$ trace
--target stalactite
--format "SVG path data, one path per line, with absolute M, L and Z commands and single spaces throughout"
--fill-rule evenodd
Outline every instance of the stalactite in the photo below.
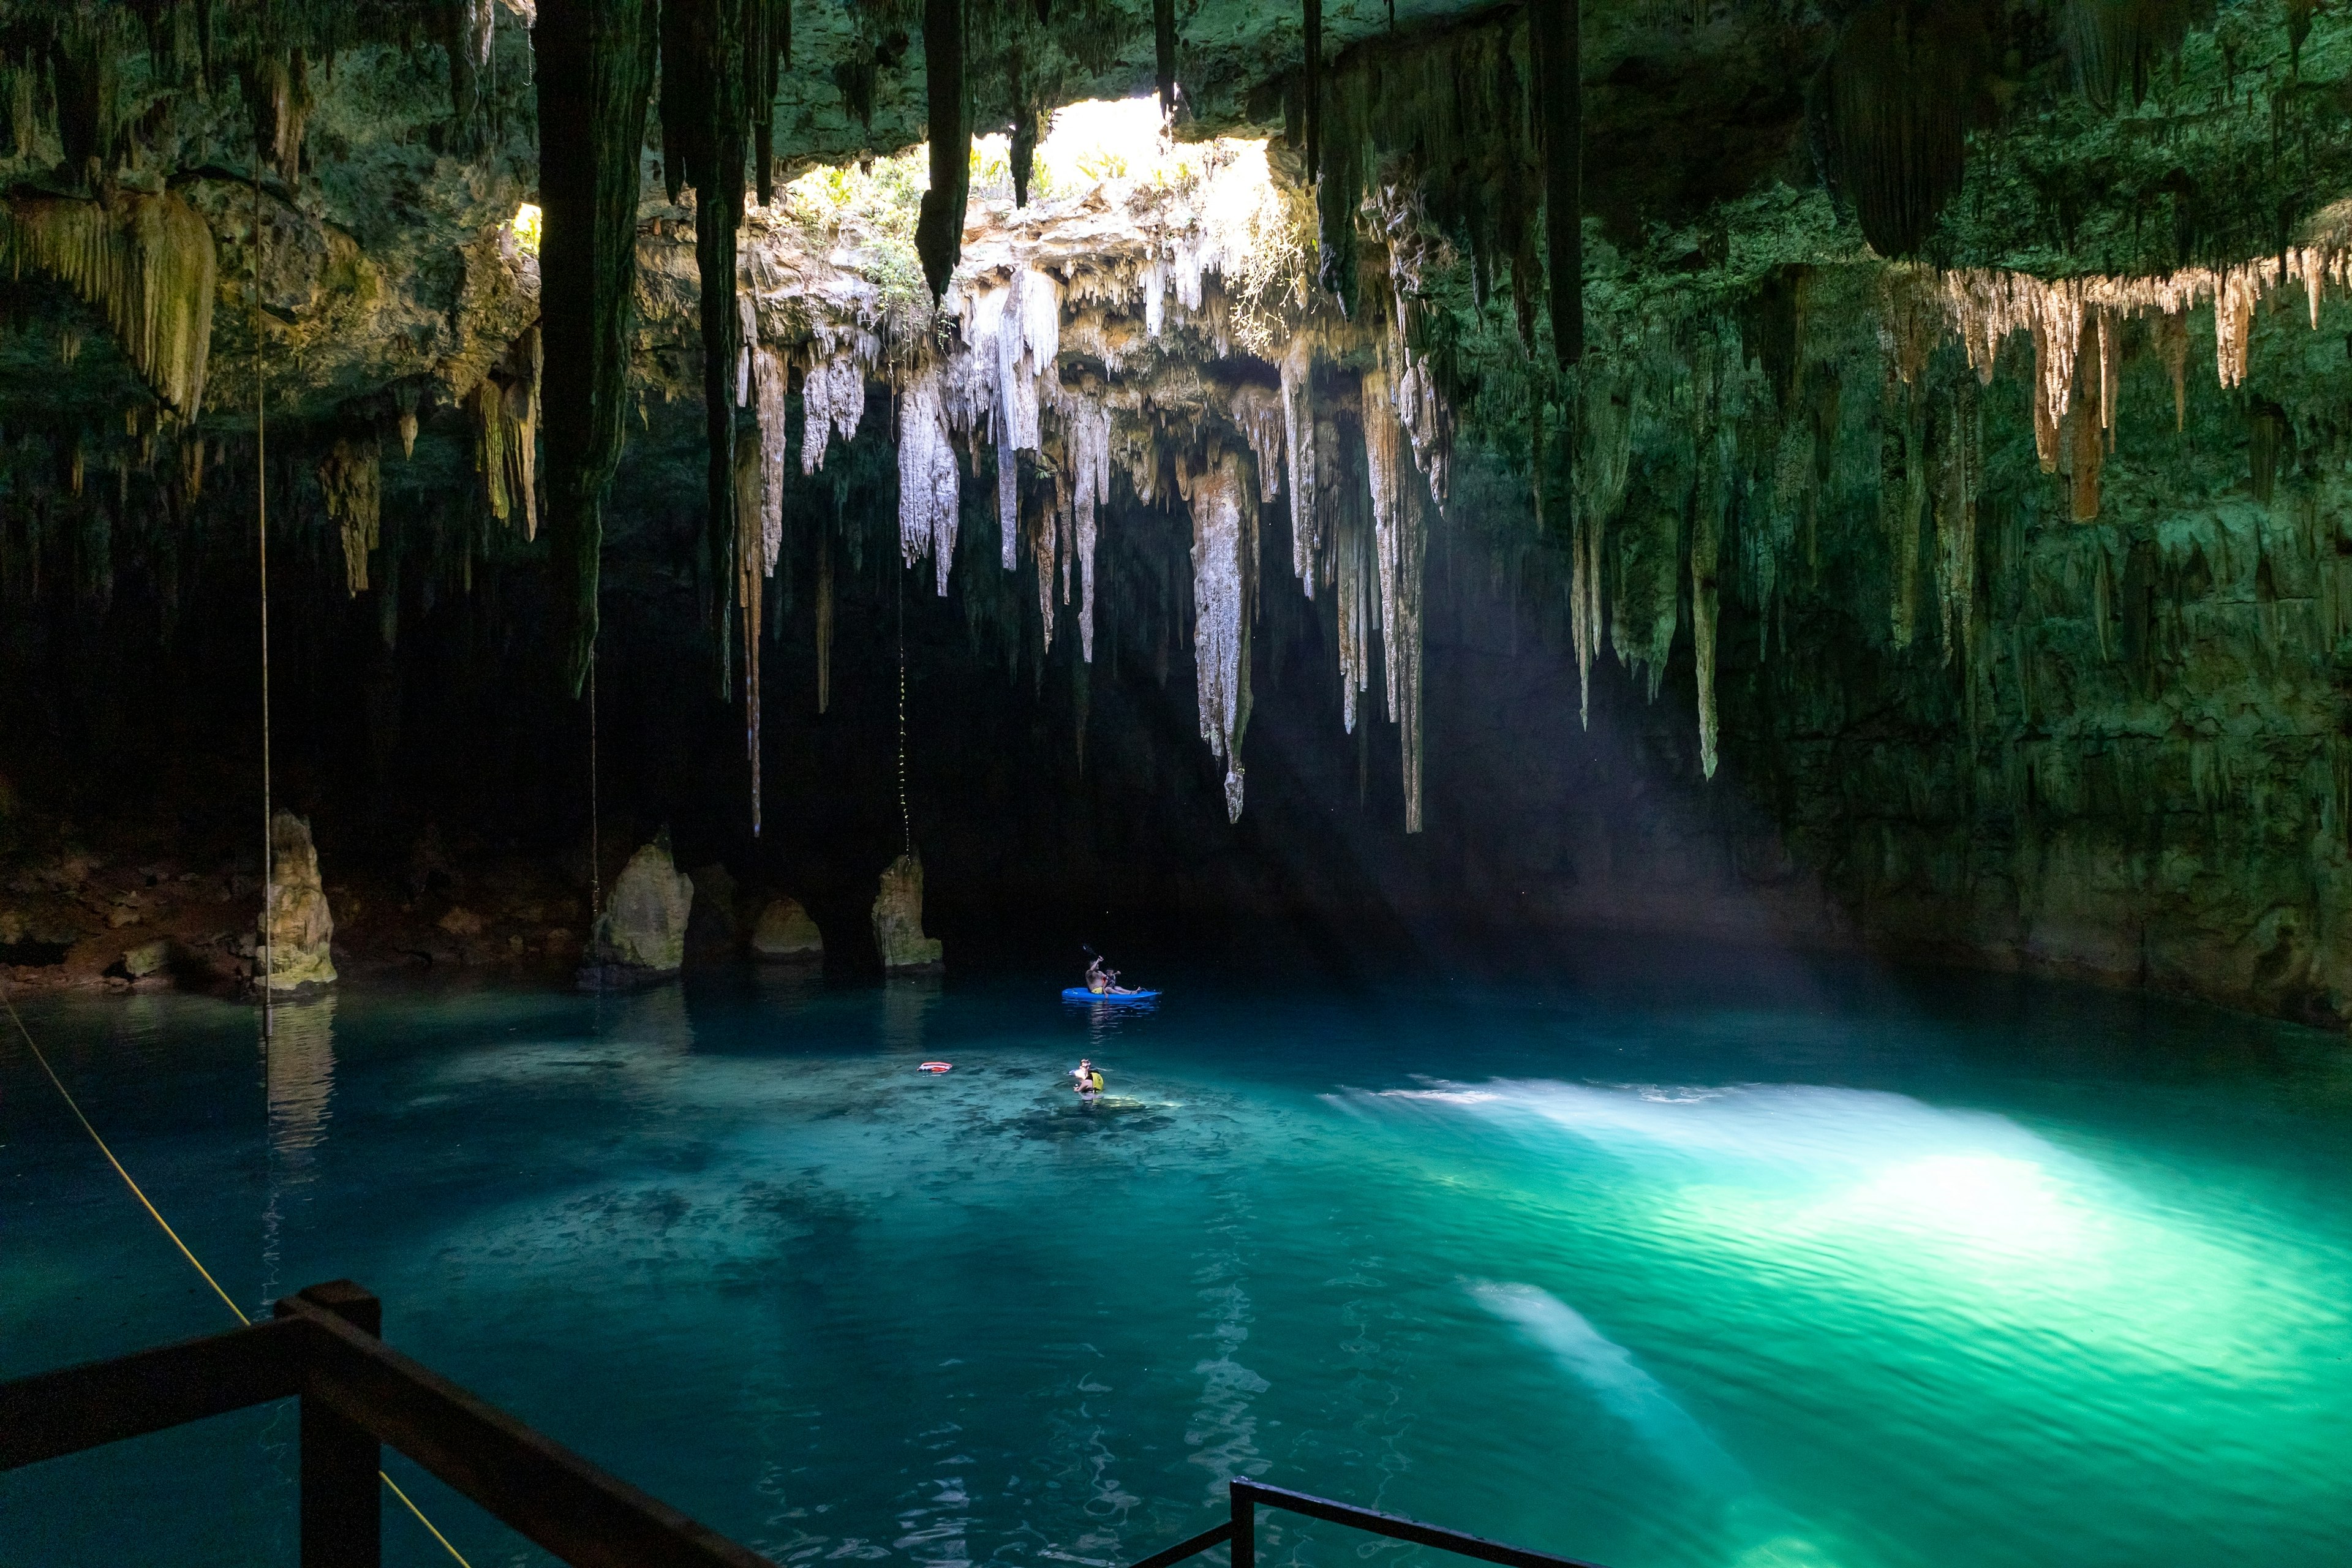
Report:
M 1152 6 L 1157 92 L 1162 116 L 1173 115 L 1177 103 L 1177 40 L 1174 0 L 1152 0 Z
M 759 519 L 761 576 L 773 576 L 782 548 L 782 515 L 789 431 L 789 368 L 782 353 L 764 342 L 751 346 L 753 394 L 759 440 L 758 449 L 760 479 L 753 515 Z
M 909 567 L 928 556 L 934 561 L 937 593 L 943 597 L 947 592 L 959 521 L 960 473 L 943 406 L 939 369 L 935 364 L 919 372 L 901 397 L 898 447 L 898 516 L 901 559 Z
M 835 614 L 835 582 L 829 530 L 819 534 L 817 581 L 814 611 L 814 628 L 817 681 L 817 712 L 822 715 L 829 709 L 830 668 Z
M 1015 118 L 1010 141 L 1009 154 L 1017 207 L 1027 208 L 1034 174 L 1034 154 L 1047 120 L 1047 108 L 1043 100 L 1025 90 L 1016 77 L 1013 93 Z
M 1322 155 L 1323 79 L 1322 0 L 1304 0 L 1302 78 L 1304 164 L 1310 185 L 1319 179 Z
M 1530 0 L 1528 16 L 1541 132 L 1549 310 L 1557 361 L 1565 368 L 1581 361 L 1584 343 L 1581 227 L 1581 184 L 1580 0 Z
M 1303 332 L 1293 337 L 1280 363 L 1280 395 L 1289 479 L 1293 571 L 1308 600 L 1314 597 L 1318 558 L 1323 547 L 1322 497 L 1317 483 L 1314 411 L 1311 389 L 1314 352 L 1309 339 Z
M 1244 770 L 1239 755 L 1251 709 L 1247 562 L 1241 466 L 1235 454 L 1211 450 L 1204 469 L 1193 475 L 1180 458 L 1179 488 L 1192 512 L 1196 695 L 1202 736 L 1214 757 L 1225 762 L 1223 791 L 1230 820 L 1238 821 L 1243 807 Z
M 661 119 L 667 182 L 673 202 L 690 184 L 696 198 L 695 229 L 707 451 L 705 555 L 716 572 L 734 558 L 739 523 L 734 503 L 734 404 L 729 383 L 738 365 L 742 335 L 737 302 L 738 236 L 744 212 L 744 178 L 751 132 L 750 98 L 760 69 L 751 57 L 752 25 L 761 0 L 665 0 L 661 15 Z M 709 595 L 722 693 L 730 688 L 734 637 L 732 595 Z
M 2186 372 L 2188 336 L 2185 310 L 2171 310 L 2158 315 L 2154 331 L 2155 345 L 2159 358 L 2166 367 L 2172 388 L 2176 413 L 2176 435 L 2185 432 Z
M 1981 418 L 1975 383 L 1963 379 L 1954 390 L 1941 448 L 1943 475 L 1937 500 L 1937 587 L 1944 664 L 1950 665 L 1956 650 L 1965 654 L 1964 668 L 1974 669 L 1974 595 L 1978 501 L 1981 487 Z
M 1320 483 L 1325 476 L 1318 471 L 1318 489 L 1332 498 L 1330 551 L 1344 729 L 1352 733 L 1358 730 L 1360 696 L 1369 689 L 1370 632 L 1376 610 L 1376 586 L 1370 535 L 1360 493 L 1351 482 Z M 1317 458 L 1330 465 L 1330 478 L 1337 482 L 1345 471 L 1334 424 L 1319 424 Z
M 1096 563 L 1100 511 L 1109 500 L 1111 415 L 1108 407 L 1086 390 L 1070 398 L 1065 413 L 1075 549 L 1078 561 L 1081 591 L 1080 628 L 1083 662 L 1092 663 L 1097 616 Z
M 942 298 L 961 252 L 961 239 L 968 200 L 971 133 L 969 87 L 966 76 L 964 0 L 924 0 L 922 26 L 929 128 L 930 183 L 921 200 L 915 243 L 933 300 Z
M 556 587 L 562 668 L 571 691 L 579 692 L 596 644 L 604 506 L 622 447 L 628 374 L 628 323 L 635 285 L 640 164 L 658 37 L 656 10 L 650 0 L 540 0 L 533 34 L 542 216 L 541 308 L 547 381 L 553 393 L 546 411 L 550 546 Z
M 806 371 L 803 387 L 803 426 L 801 465 L 804 476 L 822 468 L 830 442 L 836 437 L 845 444 L 854 439 L 863 415 L 866 396 L 865 374 L 853 351 L 838 349 L 813 360 Z
M 1418 480 L 1407 458 L 1409 441 L 1395 411 L 1389 374 L 1377 369 L 1364 374 L 1362 407 L 1366 468 L 1371 499 L 1387 714 L 1399 726 L 1402 747 L 1406 833 L 1421 830 L 1422 728 L 1421 690 L 1426 531 Z
M 511 524 L 520 510 L 526 540 L 535 538 L 538 523 L 535 474 L 539 392 L 543 374 L 542 335 L 538 327 L 529 328 L 472 390 L 467 398 L 477 429 L 477 469 L 484 475 L 486 500 L 495 518 Z
M 453 109 L 450 150 L 459 159 L 474 159 L 486 144 L 488 131 L 483 79 L 490 65 L 493 38 L 494 0 L 445 0 L 434 9 L 442 25 L 442 41 L 448 62 Z
M 1055 623 L 1054 589 L 1058 547 L 1058 507 L 1047 507 L 1035 513 L 1032 552 L 1036 573 L 1036 584 L 1042 627 L 1041 657 L 1051 650 Z
M 740 628 L 746 748 L 750 779 L 750 815 L 752 836 L 757 839 L 761 830 L 761 721 L 760 673 L 761 622 L 764 601 L 764 579 L 772 566 L 773 554 L 746 529 L 740 531 L 731 577 Z M 764 517 L 764 490 L 770 466 L 761 448 L 749 445 L 739 445 L 734 477 L 738 515 L 744 518 Z M 781 481 L 782 454 L 780 447 L 775 457 L 776 478 Z M 776 418 L 779 430 L 782 426 L 781 405 Z
M 0 215 L 0 262 L 13 276 L 33 271 L 60 281 L 104 317 L 115 340 L 162 402 L 186 420 L 201 412 L 218 268 L 212 230 L 202 216 L 176 195 L 121 191 L 109 205 L 60 196 L 21 195 L 11 197 Z
M 1850 19 L 1820 81 L 1832 188 L 1853 205 L 1864 238 L 1882 257 L 1899 258 L 1917 255 L 1948 202 L 1959 191 L 1966 173 L 1966 125 L 1990 48 L 1979 7 L 1919 0 L 1875 0 Z
M 396 428 L 401 441 L 404 459 L 413 459 L 415 444 L 418 427 L 418 408 L 422 391 L 415 382 L 403 382 L 395 384 L 394 390 Z
M 1695 500 L 1690 552 L 1695 672 L 1702 776 L 1712 780 L 1718 763 L 1718 730 L 1716 681 L 1719 589 L 1718 575 L 1722 519 L 1730 494 L 1731 478 L 1727 432 L 1724 439 L 1706 441 L 1702 454 L 1702 474 Z
M 376 441 L 338 438 L 316 470 L 328 519 L 339 529 L 345 566 L 348 595 L 353 597 L 369 589 L 368 553 L 380 544 L 381 492 L 379 450 Z
M 1570 584 L 1571 634 L 1579 669 L 1580 721 L 1589 729 L 1591 670 L 1598 656 L 1604 628 L 1601 578 L 1606 531 L 1622 500 L 1630 476 L 1632 421 L 1622 390 L 1591 385 L 1575 403 L 1580 423 L 1581 450 L 1575 468 L 1577 505 L 1572 521 Z
M 266 51 L 259 62 L 251 89 L 257 138 L 265 160 L 288 186 L 299 186 L 307 116 L 311 107 L 306 51 L 298 47 L 281 53 Z
M 1652 506 L 1632 508 L 1616 532 L 1617 557 L 1611 616 L 1612 643 L 1622 665 L 1643 672 L 1650 700 L 1656 700 L 1679 620 L 1681 546 L 1679 514 Z

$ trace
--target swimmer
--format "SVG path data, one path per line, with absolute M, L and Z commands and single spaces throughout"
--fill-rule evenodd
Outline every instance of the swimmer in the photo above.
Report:
M 1075 1089 L 1084 1100 L 1090 1102 L 1101 1092 L 1103 1082 L 1101 1074 L 1092 1067 L 1090 1060 L 1082 1058 L 1080 1065 L 1071 1071 Z

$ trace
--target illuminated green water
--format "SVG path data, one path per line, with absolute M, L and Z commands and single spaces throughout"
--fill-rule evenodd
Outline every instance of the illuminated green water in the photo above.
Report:
M 1458 989 L 1255 995 L 1181 982 L 1157 1015 L 1097 1022 L 1057 1006 L 1046 978 L 1021 987 L 840 991 L 730 983 L 611 1004 L 506 994 L 351 996 L 289 1015 L 266 1071 L 241 1011 L 176 998 L 45 1008 L 33 1020 L 124 1157 L 241 1302 L 345 1274 L 382 1292 L 393 1341 L 723 1531 L 787 1562 L 1123 1564 L 1212 1521 L 1223 1479 L 1242 1473 L 1625 1567 L 2144 1564 L 2211 1558 L 2294 1567 L 2352 1561 L 2352 1056 L 2334 1038 L 2061 990 L 1948 981 L 1933 992 L 1782 975 L 1603 996 Z M 0 1374 L 213 1330 L 225 1315 L 127 1200 L 21 1056 L 0 1058 Z M 292 1417 L 265 1411 L 0 1478 L 0 1563 L 291 1562 Z M 414 1488 L 479 1568 L 533 1556 L 460 1500 Z M 1379 1553 L 1361 1537 L 1274 1519 L 1267 1561 L 1335 1564 Z M 1059 1083 L 1082 1051 L 1107 1062 L 1109 1096 L 1084 1108 Z M 436 1561 L 413 1521 L 387 1519 L 390 1562 Z

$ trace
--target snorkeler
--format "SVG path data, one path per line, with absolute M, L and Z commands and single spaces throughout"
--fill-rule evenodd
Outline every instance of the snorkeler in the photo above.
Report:
M 1075 1079 L 1073 1087 L 1082 1099 L 1090 1101 L 1102 1091 L 1103 1080 L 1101 1074 L 1094 1068 L 1089 1059 L 1083 1058 L 1077 1068 L 1072 1069 L 1070 1076 Z

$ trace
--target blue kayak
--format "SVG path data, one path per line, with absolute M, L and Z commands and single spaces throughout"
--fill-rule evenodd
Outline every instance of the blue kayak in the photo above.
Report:
M 1100 1003 L 1118 1005 L 1148 1004 L 1156 1001 L 1161 994 L 1156 990 L 1138 990 L 1126 993 L 1097 994 L 1083 987 L 1069 987 L 1061 992 L 1064 1002 L 1077 1004 L 1092 1004 Z

